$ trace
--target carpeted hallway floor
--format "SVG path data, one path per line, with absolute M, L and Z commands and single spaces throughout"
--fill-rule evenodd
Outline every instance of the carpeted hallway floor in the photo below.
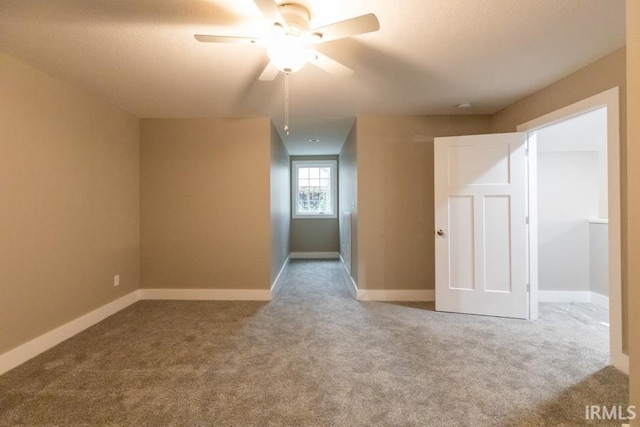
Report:
M 535 322 L 433 312 L 433 304 L 366 303 L 354 301 L 342 264 L 334 261 L 292 261 L 285 273 L 284 283 L 276 299 L 270 303 L 235 302 L 141 301 L 0 377 L 0 425 L 259 426 L 493 426 L 590 425 L 584 418 L 585 405 L 625 405 L 628 400 L 628 378 L 607 365 L 607 327 L 589 321 L 589 306 L 543 305 L 541 319 Z

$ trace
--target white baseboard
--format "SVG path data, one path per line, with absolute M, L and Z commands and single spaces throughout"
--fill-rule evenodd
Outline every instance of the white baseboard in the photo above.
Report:
M 140 300 L 209 300 L 232 301 L 271 301 L 271 290 L 264 290 L 242 289 L 237 290 L 231 289 L 140 289 Z
M 339 259 L 340 254 L 337 252 L 291 252 L 289 256 L 292 259 Z
M 278 291 L 279 291 L 282 284 L 282 280 L 281 279 L 284 271 L 289 263 L 290 259 L 290 256 L 288 256 L 283 264 L 283 265 L 277 276 L 274 281 L 271 287 L 271 295 L 272 297 L 276 295 Z
M 411 301 L 416 302 L 428 302 L 435 301 L 435 290 L 375 290 L 357 289 L 357 299 L 360 301 L 402 301 L 407 302 Z
M 625 354 L 622 353 L 618 354 L 611 354 L 611 364 L 616 368 L 625 374 L 629 375 L 629 356 Z
M 435 290 L 373 290 L 359 289 L 356 283 L 346 267 L 344 260 L 340 254 L 339 257 L 352 284 L 355 291 L 356 298 L 358 301 L 403 302 L 430 302 L 435 301 Z
M 579 303 L 590 303 L 590 292 L 586 291 L 544 291 L 538 290 L 538 298 L 539 302 L 545 302 L 568 303 L 574 302 Z
M 347 266 L 347 264 L 344 259 L 342 253 L 339 254 L 339 259 L 343 265 L 345 269 L 349 275 L 350 277 L 351 275 L 350 266 Z
M 0 355 L 0 375 L 16 367 L 79 333 L 140 300 L 216 300 L 239 301 L 271 301 L 272 290 L 244 290 L 222 289 L 139 289 L 88 313 Z
M 604 308 L 609 309 L 609 297 L 592 292 L 591 293 L 590 298 L 590 302 L 594 304 Z
M 571 302 L 580 303 L 592 303 L 607 309 L 609 308 L 609 298 L 605 296 L 588 291 L 538 291 L 538 298 L 539 302 L 571 303 Z
M 0 356 L 0 375 L 14 368 L 64 341 L 138 301 L 141 293 L 137 290 L 88 313 L 44 334 L 25 343 L 1 355 Z
M 353 295 L 355 299 L 359 299 L 357 297 L 358 293 L 358 289 L 357 285 L 345 263 L 343 258 L 340 254 L 339 258 L 342 263 L 342 264 L 345 269 L 346 274 L 350 281 L 353 287 Z

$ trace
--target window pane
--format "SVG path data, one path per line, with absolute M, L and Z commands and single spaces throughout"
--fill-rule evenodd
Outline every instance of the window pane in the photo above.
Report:
M 294 194 L 297 194 L 297 206 L 295 206 L 295 213 L 303 215 L 327 215 L 332 214 L 334 198 L 332 192 L 336 190 L 332 187 L 336 184 L 332 182 L 333 176 L 333 168 L 327 164 L 323 164 L 315 166 L 303 166 L 301 163 L 296 166 L 297 176 L 295 183 Z M 310 162 L 307 164 L 314 164 Z

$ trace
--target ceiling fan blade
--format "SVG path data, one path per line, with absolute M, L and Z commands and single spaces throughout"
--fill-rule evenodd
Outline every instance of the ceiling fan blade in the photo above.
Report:
M 280 12 L 278 5 L 274 0 L 254 0 L 254 2 L 269 23 L 269 24 L 278 23 L 285 27 L 286 23 Z
M 348 77 L 353 74 L 353 70 L 333 59 L 316 51 L 313 52 L 314 58 L 309 62 L 312 64 L 335 76 L 340 77 Z
M 277 76 L 280 71 L 273 61 L 270 61 L 267 65 L 262 73 L 259 77 L 260 82 L 261 81 L 273 81 Z
M 201 42 L 220 43 L 236 43 L 253 44 L 257 44 L 261 42 L 260 38 L 245 37 L 227 36 L 205 35 L 196 34 L 194 37 L 197 40 Z
M 324 42 L 362 34 L 379 30 L 380 26 L 379 22 L 375 14 L 371 13 L 343 21 L 334 23 L 329 25 L 311 30 L 310 34 L 320 34 L 323 36 L 316 41 L 320 42 Z

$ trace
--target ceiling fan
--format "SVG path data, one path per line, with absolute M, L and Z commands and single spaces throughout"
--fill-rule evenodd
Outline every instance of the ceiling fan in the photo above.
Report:
M 341 63 L 320 53 L 311 47 L 316 44 L 344 38 L 379 30 L 379 21 L 373 13 L 363 15 L 317 28 L 311 28 L 310 24 L 311 16 L 309 10 L 303 5 L 292 2 L 278 4 L 273 0 L 253 0 L 271 26 L 271 33 L 265 37 L 244 37 L 217 35 L 194 35 L 195 39 L 201 42 L 262 44 L 267 46 L 267 51 L 270 61 L 260 76 L 258 80 L 268 81 L 274 80 L 280 71 L 288 74 L 298 70 L 308 62 L 335 76 L 350 76 L 354 71 Z

